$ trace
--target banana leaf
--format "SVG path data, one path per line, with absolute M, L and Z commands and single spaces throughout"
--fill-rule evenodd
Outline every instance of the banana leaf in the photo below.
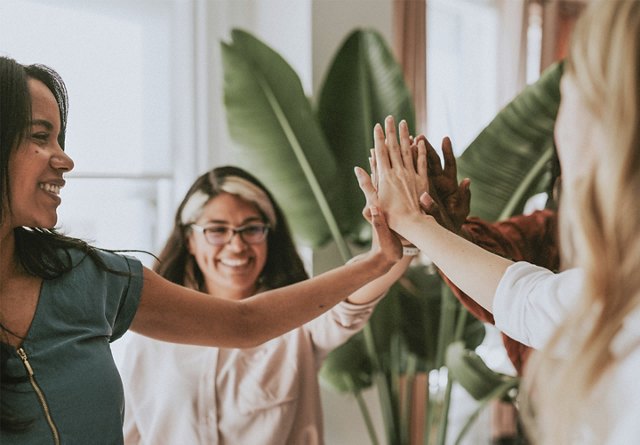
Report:
M 447 349 L 445 364 L 457 382 L 466 389 L 469 394 L 476 400 L 480 400 L 486 397 L 507 382 L 517 382 L 517 377 L 515 377 L 496 372 L 489 368 L 477 354 L 466 347 L 463 342 L 454 342 L 449 345 Z
M 480 133 L 457 160 L 459 178 L 471 178 L 471 215 L 493 221 L 515 214 L 521 213 L 528 198 L 538 193 L 549 190 L 551 181 L 550 164 L 554 156 L 553 130 L 560 99 L 559 83 L 563 67 L 562 63 L 556 63 L 546 70 L 538 81 L 526 87 L 517 97 L 504 107 L 492 121 Z
M 325 360 L 319 374 L 321 382 L 327 385 L 333 390 L 343 393 L 353 392 L 354 390 L 361 390 L 370 387 L 373 383 L 373 364 L 368 354 L 363 353 L 366 349 L 363 332 L 360 332 L 355 335 L 346 343 L 339 348 L 332 351 Z
M 356 335 L 346 343 L 330 353 L 321 370 L 321 377 L 324 383 L 340 392 L 349 390 L 344 384 L 345 374 L 354 377 L 360 385 L 358 389 L 364 389 L 369 386 L 373 380 L 372 376 L 363 379 L 362 372 L 375 372 L 403 374 L 406 370 L 409 353 L 417 362 L 416 371 L 426 372 L 436 367 L 436 357 L 438 337 L 440 331 L 441 279 L 432 269 L 424 266 L 412 266 L 402 278 L 391 288 L 386 296 L 378 305 L 369 322 L 373 335 L 375 346 L 381 369 L 373 369 L 367 359 L 368 354 L 364 347 L 358 347 L 363 344 L 360 335 Z M 463 335 L 465 348 L 475 349 L 483 340 L 485 331 L 482 322 L 468 316 Z M 367 368 L 353 369 L 356 363 L 365 363 Z M 465 309 L 459 304 L 455 307 L 456 313 Z
M 387 115 L 393 115 L 397 120 L 406 119 L 411 129 L 415 128 L 413 103 L 411 95 L 404 81 L 402 70 L 382 37 L 375 30 L 365 30 L 353 31 L 344 41 L 332 62 L 320 91 L 317 110 L 318 118 L 330 147 L 338 163 L 337 167 L 341 177 L 345 178 L 343 193 L 343 203 L 347 208 L 344 213 L 348 219 L 344 221 L 352 239 L 359 236 L 368 242 L 370 238 L 370 225 L 361 217 L 359 210 L 364 206 L 364 200 L 353 172 L 353 166 L 360 166 L 368 170 L 369 149 L 373 147 L 373 128 L 376 123 L 382 123 Z
M 312 109 L 311 103 L 304 93 L 299 77 L 287 62 L 276 52 L 248 33 L 237 29 L 232 31 L 230 43 L 221 42 L 224 73 L 224 100 L 228 128 L 232 144 L 231 150 L 234 163 L 256 175 L 277 198 L 284 211 L 296 237 L 301 243 L 315 247 L 325 244 L 331 237 L 332 223 L 347 220 L 340 200 L 343 195 L 343 179 L 338 170 L 336 161 L 328 146 L 326 139 Z
M 231 152 L 234 163 L 254 173 L 273 193 L 281 204 L 299 243 L 315 247 L 322 246 L 332 239 L 338 243 L 339 250 L 344 238 L 356 241 L 370 241 L 370 229 L 360 214 L 364 201 L 353 172 L 354 165 L 368 167 L 367 159 L 372 142 L 372 127 L 389 114 L 404 117 L 412 126 L 414 119 L 413 106 L 399 67 L 380 35 L 370 30 L 355 30 L 345 41 L 334 58 L 319 94 L 317 113 L 312 108 L 311 103 L 304 93 L 299 77 L 281 56 L 249 33 L 235 29 L 230 43 L 222 42 L 222 57 L 224 69 L 224 96 L 227 124 L 232 142 Z

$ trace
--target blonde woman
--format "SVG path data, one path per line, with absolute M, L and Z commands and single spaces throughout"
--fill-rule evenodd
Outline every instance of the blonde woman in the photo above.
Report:
M 379 206 L 386 214 L 391 228 L 423 250 L 452 281 L 494 314 L 496 325 L 509 324 L 514 330 L 509 334 L 520 341 L 528 336 L 536 337 L 541 322 L 549 341 L 543 341 L 543 350 L 535 354 L 525 371 L 524 402 L 531 440 L 539 444 L 636 444 L 640 435 L 640 382 L 637 376 L 640 365 L 640 205 L 638 198 L 640 186 L 640 1 L 609 1 L 590 4 L 576 26 L 569 58 L 561 85 L 562 100 L 555 128 L 556 141 L 563 172 L 563 198 L 560 209 L 561 253 L 564 264 L 571 268 L 559 276 L 526 263 L 514 263 L 485 251 L 446 230 L 420 211 L 418 194 L 413 184 L 413 164 L 406 125 L 400 122 L 398 143 L 393 119 L 386 120 L 386 134 L 379 125 L 375 127 L 377 185 L 361 170 L 356 170 L 361 186 L 370 199 L 377 197 Z M 548 292 L 547 307 L 540 307 L 530 295 L 542 289 Z M 507 311 L 506 301 L 520 301 Z

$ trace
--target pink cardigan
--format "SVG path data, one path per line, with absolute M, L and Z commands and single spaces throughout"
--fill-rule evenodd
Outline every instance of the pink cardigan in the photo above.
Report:
M 164 444 L 253 445 L 323 445 L 323 424 L 317 372 L 327 354 L 365 326 L 379 298 L 369 304 L 359 305 L 342 302 L 321 316 L 305 325 L 255 348 L 247 349 L 226 349 L 165 343 L 134 334 L 127 346 L 120 369 L 125 387 L 125 441 L 127 445 L 139 444 L 160 445 Z

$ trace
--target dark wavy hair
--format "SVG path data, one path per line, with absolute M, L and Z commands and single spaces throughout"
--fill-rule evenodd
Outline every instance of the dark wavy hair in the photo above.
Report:
M 222 166 L 214 169 L 200 176 L 192 185 L 176 211 L 173 229 L 154 267 L 155 271 L 172 282 L 206 292 L 203 275 L 194 258 L 187 250 L 187 240 L 191 230 L 189 224 L 194 221 L 184 221 L 185 207 L 193 205 L 193 195 L 204 195 L 205 199 L 198 200 L 196 211 L 201 211 L 206 202 L 222 193 L 229 193 L 228 183 L 247 181 L 262 191 L 268 200 L 268 204 L 254 202 L 259 209 L 265 222 L 269 222 L 271 226 L 267 238 L 267 261 L 260 277 L 260 285 L 270 289 L 285 286 L 308 278 L 301 259 L 297 251 L 285 217 L 281 209 L 265 186 L 256 178 L 240 168 L 232 166 Z M 235 187 L 232 193 L 250 201 L 253 200 L 241 185 Z
M 28 79 L 35 79 L 41 82 L 53 93 L 59 109 L 61 126 L 57 141 L 64 150 L 68 109 L 68 99 L 66 87 L 60 76 L 51 68 L 38 64 L 25 66 L 8 57 L 0 56 L 0 225 L 4 222 L 11 211 L 11 204 L 9 158 L 12 152 L 19 149 L 21 143 L 28 136 L 31 120 L 31 99 L 28 87 Z M 74 267 L 69 253 L 69 249 L 77 249 L 85 253 L 100 267 L 115 273 L 119 273 L 108 268 L 96 253 L 96 249 L 82 240 L 66 236 L 50 228 L 40 228 L 19 227 L 14 228 L 15 254 L 19 263 L 29 274 L 45 279 L 53 279 L 67 273 Z M 2 391 L 11 390 L 13 385 L 24 378 L 9 375 L 6 364 L 14 349 L 6 340 L 8 334 L 18 337 L 2 324 L 0 319 L 0 379 Z M 30 423 L 29 419 L 24 419 L 7 405 L 3 397 L 0 401 L 0 431 L 14 431 L 27 428 Z

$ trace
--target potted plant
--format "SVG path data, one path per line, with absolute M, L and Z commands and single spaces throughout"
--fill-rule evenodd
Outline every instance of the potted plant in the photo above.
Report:
M 234 29 L 230 42 L 221 42 L 224 73 L 224 99 L 234 162 L 256 174 L 281 202 L 298 242 L 311 247 L 320 247 L 331 241 L 336 243 L 342 263 L 351 258 L 353 248 L 370 241 L 370 228 L 360 215 L 364 201 L 352 171 L 354 165 L 367 166 L 373 126 L 390 114 L 408 121 L 410 128 L 415 128 L 412 101 L 400 68 L 380 35 L 373 30 L 357 29 L 347 37 L 334 58 L 315 102 L 307 97 L 295 72 L 278 53 L 247 32 Z M 411 267 L 379 305 L 364 331 L 330 354 L 321 372 L 324 381 L 336 390 L 351 392 L 357 399 L 373 443 L 380 443 L 372 426 L 367 407 L 360 396 L 362 389 L 375 385 L 378 391 L 388 444 L 408 444 L 412 381 L 418 376 L 443 366 L 448 345 L 453 344 L 462 352 L 457 355 L 449 353 L 451 364 L 478 365 L 465 355 L 482 341 L 484 330 L 482 324 L 470 317 L 448 290 L 432 266 L 420 264 Z M 504 208 L 513 196 L 520 196 L 509 208 L 518 212 L 521 201 L 543 185 L 544 175 L 536 170 L 524 186 L 517 187 L 531 167 L 527 162 L 542 159 L 541 151 L 534 151 L 499 178 L 509 190 L 497 204 L 490 196 L 490 186 L 474 192 L 473 208 L 480 216 L 497 218 L 495 208 Z M 474 186 L 481 183 L 474 173 L 478 167 L 482 169 L 488 157 L 509 146 L 496 144 L 493 131 L 485 130 L 469 148 L 479 155 L 465 154 L 459 160 L 460 173 L 472 178 Z M 446 396 L 440 406 L 443 420 L 436 421 L 434 401 L 424 397 L 428 418 L 421 422 L 439 426 L 438 443 L 444 443 L 448 400 Z M 522 100 L 502 111 L 508 116 L 512 108 L 519 110 L 531 104 L 531 100 Z M 539 131 L 549 137 L 546 125 L 540 125 Z M 426 433 L 424 439 L 427 444 L 432 434 Z M 532 116 L 533 125 L 541 121 Z M 504 382 L 495 380 L 494 388 Z M 528 140 L 528 132 L 520 139 Z M 549 109 L 555 118 L 552 104 Z

